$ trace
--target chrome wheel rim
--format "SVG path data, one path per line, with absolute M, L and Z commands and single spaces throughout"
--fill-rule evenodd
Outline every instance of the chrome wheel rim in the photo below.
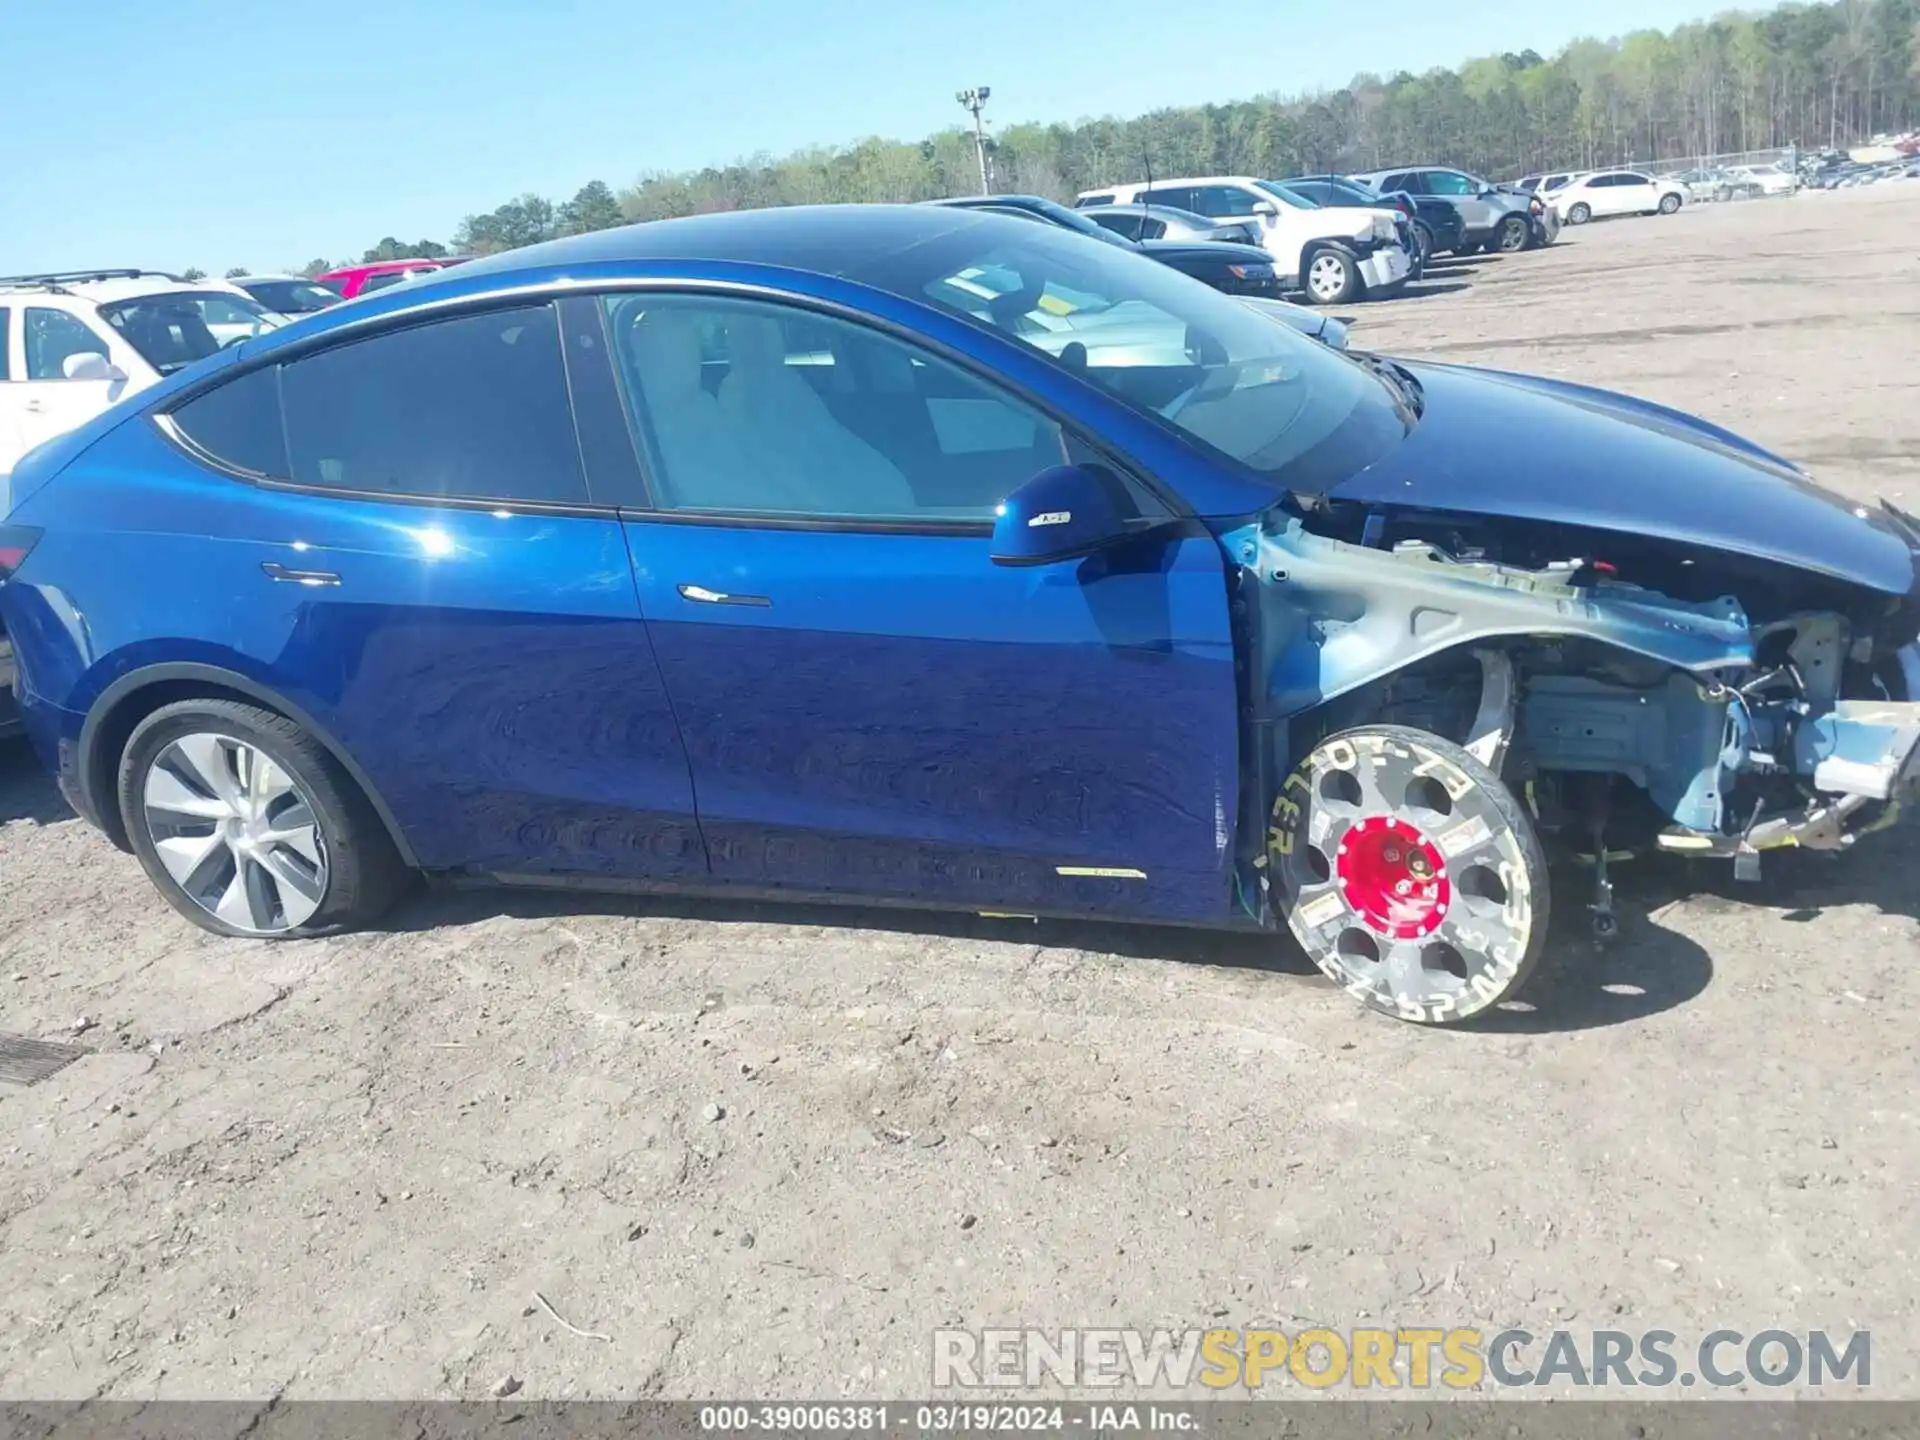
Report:
M 1324 254 L 1313 261 L 1309 271 L 1309 284 L 1316 297 L 1322 299 L 1336 298 L 1345 286 L 1344 268 L 1338 258 Z
M 283 933 L 309 921 L 326 895 L 329 875 L 325 842 L 312 804 L 289 773 L 261 749 L 228 735 L 199 731 L 172 741 L 152 760 L 142 784 L 146 830 L 160 863 L 180 891 L 203 911 L 236 930 L 261 936 Z
M 1506 224 L 1501 237 L 1501 248 L 1508 253 L 1519 251 L 1524 247 L 1527 236 L 1526 222 L 1509 220 Z

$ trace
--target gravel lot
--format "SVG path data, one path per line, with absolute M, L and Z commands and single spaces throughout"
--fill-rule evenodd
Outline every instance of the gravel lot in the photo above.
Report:
M 1624 942 L 1589 958 L 1575 896 L 1558 943 L 1581 956 L 1550 1003 L 1481 1033 L 1428 1032 L 1366 1015 L 1278 942 L 926 916 L 489 895 L 416 898 L 382 932 L 278 947 L 210 939 L 160 904 L 133 863 L 72 817 L 22 749 L 0 749 L 0 1031 L 79 1041 L 93 1052 L 36 1086 L 0 1086 L 0 1397 L 483 1397 L 510 1374 L 529 1397 L 902 1396 L 928 1391 L 935 1325 L 1479 1324 L 1705 1330 L 1872 1326 L 1875 1394 L 1920 1398 L 1920 1099 L 1920 904 L 1914 831 L 1887 836 L 1845 865 L 1781 865 L 1762 888 L 1656 861 L 1623 870 Z M 1357 309 L 1356 344 L 1591 380 L 1699 411 L 1776 447 L 1850 493 L 1920 506 L 1918 184 L 1590 225 L 1545 254 L 1442 264 L 1415 298 Z M 1490 436 L 1488 463 L 1553 465 L 1552 448 Z

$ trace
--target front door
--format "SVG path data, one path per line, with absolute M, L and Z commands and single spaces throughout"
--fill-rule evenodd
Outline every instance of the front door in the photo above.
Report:
M 627 533 L 643 610 L 690 757 L 698 809 L 715 879 L 796 893 L 888 896 L 931 904 L 1212 920 L 1229 908 L 1229 841 L 1237 808 L 1237 708 L 1222 553 L 1208 536 L 1144 543 L 1130 553 L 1026 569 L 993 566 L 987 536 L 995 503 L 1033 474 L 1071 454 L 1074 442 L 1050 419 L 968 371 L 856 324 L 769 302 L 658 294 L 606 301 L 614 350 L 647 454 L 654 510 L 627 516 Z

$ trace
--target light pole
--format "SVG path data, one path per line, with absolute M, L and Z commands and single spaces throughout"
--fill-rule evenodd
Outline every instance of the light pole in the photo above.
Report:
M 975 88 L 965 89 L 956 93 L 956 99 L 973 116 L 981 191 L 982 195 L 990 193 L 982 113 L 991 93 L 990 87 L 983 85 Z

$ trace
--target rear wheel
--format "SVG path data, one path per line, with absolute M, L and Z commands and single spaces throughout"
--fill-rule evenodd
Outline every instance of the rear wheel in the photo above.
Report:
M 1311 253 L 1304 266 L 1302 280 L 1304 291 L 1311 303 L 1322 305 L 1340 304 L 1352 300 L 1358 293 L 1361 283 L 1358 268 L 1352 257 L 1337 249 L 1324 248 Z
M 1571 207 L 1567 213 L 1566 219 L 1569 224 L 1577 226 L 1587 224 L 1593 215 L 1588 204 L 1582 202 Z
M 1502 253 L 1515 253 L 1523 250 L 1527 247 L 1530 237 L 1530 227 L 1528 222 L 1523 216 L 1513 215 L 1507 217 L 1502 223 L 1497 236 L 1497 246 Z
M 1497 777 L 1463 748 L 1431 733 L 1403 726 L 1371 725 L 1340 732 L 1319 743 L 1288 777 L 1273 805 L 1268 851 L 1276 901 L 1300 945 L 1329 978 L 1375 1009 L 1421 1024 L 1455 1023 L 1520 994 L 1537 967 L 1547 931 L 1550 894 L 1546 859 L 1526 810 Z
M 393 903 L 411 878 L 378 816 L 322 746 L 288 718 L 253 705 L 218 699 L 196 699 L 163 706 L 136 726 L 122 755 L 117 797 L 127 834 L 150 879 L 174 908 L 214 934 L 260 938 L 308 936 L 373 921 Z
M 1432 256 L 1434 243 L 1431 231 L 1422 223 L 1416 222 L 1411 226 L 1414 243 L 1414 252 L 1409 276 L 1415 280 L 1421 279 Z

